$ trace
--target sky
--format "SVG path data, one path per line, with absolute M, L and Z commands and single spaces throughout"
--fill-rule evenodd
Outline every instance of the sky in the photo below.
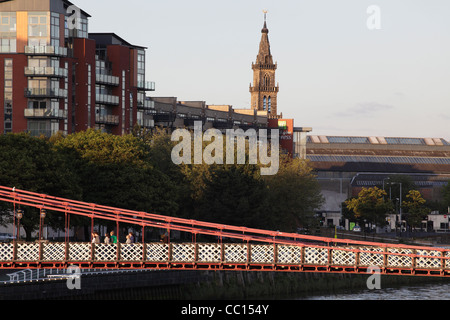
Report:
M 226 1 L 208 0 L 167 0 L 163 1 L 143 0 L 72 0 L 73 3 L 90 14 L 89 32 L 114 32 L 133 44 L 147 47 L 147 80 L 156 82 L 156 90 L 147 96 L 177 97 L 179 101 L 204 101 L 208 104 L 231 105 L 236 109 L 251 108 L 249 87 L 253 77 L 251 65 L 256 60 L 264 19 L 263 10 L 268 10 L 267 22 L 273 59 L 278 63 L 276 78 L 280 88 L 278 95 L 278 111 L 286 118 L 293 118 L 296 127 L 312 127 L 312 134 L 319 135 L 444 138 L 450 141 L 450 0 L 230 0 Z

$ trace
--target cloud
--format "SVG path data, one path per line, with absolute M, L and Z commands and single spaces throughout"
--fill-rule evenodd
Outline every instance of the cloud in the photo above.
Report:
M 375 102 L 365 102 L 363 103 L 359 103 L 354 106 L 344 111 L 334 113 L 335 118 L 336 117 L 349 117 L 368 116 L 381 112 L 394 109 L 394 106 L 386 104 L 383 104 Z

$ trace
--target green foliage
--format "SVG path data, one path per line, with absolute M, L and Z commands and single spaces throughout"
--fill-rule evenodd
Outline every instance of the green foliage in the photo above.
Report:
M 324 200 L 321 194 L 319 185 L 317 182 L 316 177 L 311 167 L 307 161 L 299 159 L 293 159 L 283 156 L 280 162 L 280 168 L 277 175 L 265 177 L 269 192 L 269 197 L 277 227 L 283 230 L 290 231 L 295 231 L 297 227 L 307 227 L 315 224 L 314 211 L 322 205 Z
M 260 165 L 175 165 L 170 158 L 174 145 L 169 134 L 161 129 L 143 133 L 136 128 L 133 135 L 117 136 L 91 130 L 66 136 L 56 135 L 49 139 L 35 138 L 25 134 L 13 134 L 0 136 L 0 185 L 6 186 L 94 203 L 170 216 L 177 216 L 226 224 L 294 232 L 298 227 L 314 223 L 314 210 L 323 203 L 319 187 L 314 174 L 306 161 L 281 158 L 279 174 L 272 176 L 260 176 Z M 28 239 L 39 224 L 38 212 L 27 207 L 22 224 L 26 229 Z M 48 212 L 46 223 L 55 227 L 63 227 L 57 213 Z M 90 225 L 84 218 L 71 217 L 71 225 Z M 3 208 L 3 222 L 10 220 L 7 208 Z
M 9 134 L 7 135 L 0 135 L 0 185 L 13 187 L 39 193 L 51 194 L 55 196 L 68 197 L 75 199 L 80 199 L 81 195 L 81 191 L 76 174 L 72 171 L 64 156 L 60 154 L 44 139 L 31 137 L 26 134 Z M 21 223 L 26 232 L 28 240 L 31 236 L 31 233 L 36 230 L 39 224 L 39 219 L 37 209 L 27 209 Z M 0 220 L 4 223 L 11 222 L 11 206 L 3 206 L 1 211 Z M 52 220 L 53 225 L 57 224 L 56 220 Z
M 196 211 L 199 218 L 212 222 L 236 225 L 250 226 L 260 228 L 268 228 L 271 226 L 270 219 L 270 214 L 268 208 L 268 191 L 262 179 L 257 174 L 253 168 L 246 168 L 243 166 L 222 166 L 213 168 L 210 173 L 210 177 L 205 180 L 205 187 L 202 195 L 197 202 Z
M 391 201 L 385 199 L 387 195 L 385 191 L 376 187 L 371 188 L 363 188 L 358 195 L 358 197 L 350 199 L 345 202 L 347 209 L 353 213 L 355 218 L 361 221 L 366 221 L 370 223 L 375 224 L 380 226 L 386 223 L 386 215 L 392 211 L 392 205 Z
M 420 192 L 416 190 L 410 190 L 406 196 L 406 200 L 404 201 L 402 205 L 407 215 L 407 220 L 408 224 L 412 227 L 420 227 L 422 222 L 426 216 L 430 213 L 430 209 L 426 208 L 426 200 L 422 196 Z

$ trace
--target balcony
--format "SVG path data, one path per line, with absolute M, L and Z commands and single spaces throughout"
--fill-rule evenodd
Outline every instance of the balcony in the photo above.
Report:
M 52 110 L 48 109 L 25 109 L 24 112 L 24 116 L 27 118 L 33 118 L 38 119 L 36 118 L 43 119 L 66 119 L 67 117 L 67 112 L 64 110 L 56 109 Z
M 138 125 L 144 128 L 153 128 L 155 125 L 155 121 L 153 119 L 149 119 L 145 118 L 146 119 L 138 119 L 138 122 L 137 120 Z
M 115 125 L 119 125 L 119 116 L 113 115 L 103 115 L 97 114 L 95 120 L 96 123 L 98 124 Z
M 141 101 L 137 101 L 137 108 L 143 110 L 147 110 L 154 109 L 155 105 L 154 101 L 145 99 L 147 100 Z
M 96 74 L 96 83 L 110 85 L 114 86 L 118 86 L 120 81 L 118 77 L 110 75 Z
M 68 94 L 67 90 L 66 89 L 54 88 L 56 89 L 48 88 L 25 88 L 25 97 L 30 98 L 67 98 Z
M 56 67 L 25 67 L 25 76 L 34 77 L 34 76 L 45 77 L 66 78 L 68 77 L 68 70 L 64 68 Z
M 137 84 L 137 88 L 140 90 L 151 91 L 155 91 L 155 82 L 143 81 L 138 81 Z
M 25 54 L 27 55 L 48 56 L 66 57 L 68 53 L 68 52 L 67 48 L 63 47 L 53 46 L 25 46 Z
M 120 100 L 118 96 L 116 96 L 105 94 L 96 94 L 96 102 L 102 104 L 114 105 L 118 105 L 120 104 L 119 102 Z

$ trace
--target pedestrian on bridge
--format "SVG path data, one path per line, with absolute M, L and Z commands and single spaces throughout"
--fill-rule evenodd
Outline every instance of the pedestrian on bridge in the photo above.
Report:
M 118 243 L 117 242 L 117 238 L 114 234 L 114 231 L 111 231 L 110 234 L 110 242 L 114 244 Z
M 97 232 L 93 232 L 92 235 L 92 243 L 94 243 L 99 244 L 100 242 L 100 238 Z
M 128 235 L 130 239 L 130 243 L 134 243 L 135 242 L 135 238 L 132 232 L 128 232 L 130 233 Z

